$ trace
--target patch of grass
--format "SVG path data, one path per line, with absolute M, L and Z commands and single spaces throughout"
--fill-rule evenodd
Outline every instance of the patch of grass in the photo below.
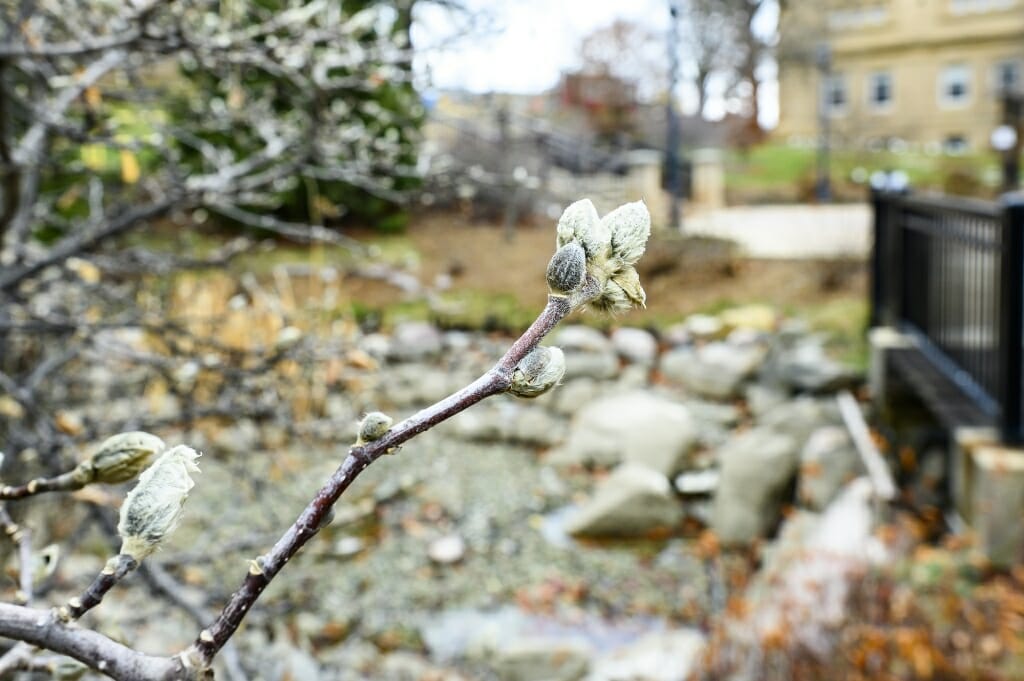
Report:
M 867 330 L 870 311 L 869 303 L 865 297 L 843 297 L 833 299 L 814 305 L 793 309 L 794 315 L 806 319 L 813 330 L 824 332 L 829 335 L 829 346 L 839 360 L 859 371 L 866 371 L 869 363 L 869 350 L 867 340 Z

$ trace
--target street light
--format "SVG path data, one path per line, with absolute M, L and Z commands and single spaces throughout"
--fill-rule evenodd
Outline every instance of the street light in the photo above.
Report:
M 682 199 L 680 171 L 678 154 L 680 143 L 680 122 L 675 106 L 675 96 L 679 73 L 679 40 L 678 21 L 681 10 L 679 0 L 669 0 L 670 23 L 667 38 L 667 43 L 669 66 L 669 77 L 667 105 L 666 171 L 666 183 L 670 196 L 670 228 L 682 231 L 681 197 Z
M 831 200 L 831 192 L 829 167 L 830 144 L 831 92 L 830 86 L 832 61 L 831 49 L 827 43 L 821 43 L 816 46 L 815 53 L 815 64 L 819 71 L 820 77 L 819 100 L 818 104 L 819 136 L 817 151 L 817 173 L 815 189 L 815 197 L 822 202 L 827 202 Z

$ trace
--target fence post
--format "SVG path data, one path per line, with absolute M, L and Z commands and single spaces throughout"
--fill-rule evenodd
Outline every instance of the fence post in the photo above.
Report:
M 1024 348 L 1024 193 L 1012 193 L 1003 196 L 1003 232 L 1001 274 L 1001 287 L 1002 291 L 1000 316 L 1001 324 L 998 350 L 1004 377 L 1000 398 L 1002 435 L 1005 442 L 1015 444 L 1024 442 L 1024 430 L 1022 422 L 1022 391 L 1024 387 L 1024 364 L 1021 359 Z
M 887 309 L 887 302 L 892 300 L 891 291 L 887 290 L 892 286 L 891 276 L 887 275 L 886 269 L 891 259 L 889 232 L 889 218 L 891 213 L 888 209 L 887 198 L 882 190 L 871 188 L 870 193 L 870 201 L 873 213 L 873 241 L 871 261 L 871 294 L 870 327 L 883 326 L 891 316 L 891 310 Z

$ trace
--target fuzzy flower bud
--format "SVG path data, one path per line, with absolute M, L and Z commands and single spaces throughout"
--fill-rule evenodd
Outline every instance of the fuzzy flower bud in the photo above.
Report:
M 559 383 L 566 371 L 565 356 L 559 347 L 538 346 L 523 358 L 513 371 L 509 392 L 519 397 L 528 398 L 533 398 L 543 394 Z
M 387 433 L 393 423 L 393 419 L 387 415 L 381 412 L 371 412 L 366 414 L 360 423 L 358 439 L 357 443 L 362 444 L 380 439 Z
M 546 273 L 547 282 L 551 291 L 555 293 L 566 294 L 575 290 L 584 282 L 586 271 L 586 256 L 582 247 L 577 242 L 571 242 L 558 249 L 550 261 Z
M 76 477 L 81 477 L 84 483 L 97 482 L 111 484 L 126 482 L 133 479 L 147 467 L 154 457 L 164 451 L 166 445 L 159 437 L 145 432 L 138 431 L 118 434 L 106 439 L 88 460 L 79 465 L 75 472 Z
M 642 200 L 623 205 L 606 215 L 601 222 L 607 226 L 611 234 L 612 255 L 627 266 L 633 266 L 644 253 L 651 229 L 651 221 L 649 212 Z
M 557 228 L 557 247 L 560 248 L 569 243 L 576 242 L 584 249 L 588 261 L 595 257 L 603 257 L 609 248 L 611 235 L 606 225 L 602 224 L 598 217 L 596 209 L 590 199 L 583 199 L 572 204 L 565 210 L 559 220 Z
M 121 553 L 128 555 L 140 562 L 156 550 L 168 535 L 174 531 L 180 519 L 184 503 L 194 483 L 189 473 L 200 472 L 196 460 L 200 454 L 186 446 L 179 445 L 165 452 L 147 469 L 141 474 L 138 484 L 127 496 L 121 509 L 118 531 L 122 539 Z

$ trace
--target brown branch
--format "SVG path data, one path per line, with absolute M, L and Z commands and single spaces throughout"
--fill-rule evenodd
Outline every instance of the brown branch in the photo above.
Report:
M 90 610 L 100 604 L 107 593 L 126 576 L 137 568 L 139 564 L 132 556 L 124 554 L 118 554 L 107 563 L 103 569 L 90 585 L 80 596 L 70 599 L 66 605 L 58 611 L 60 617 L 64 619 L 77 620 Z
M 98 633 L 55 621 L 47 611 L 4 603 L 0 603 L 0 636 L 23 642 L 71 657 L 99 672 L 121 681 L 145 681 L 195 678 L 194 674 L 184 666 L 179 659 L 150 656 L 137 652 Z
M 583 288 L 570 299 L 564 296 L 550 295 L 545 308 L 529 328 L 508 350 L 493 368 L 466 387 L 395 425 L 381 438 L 351 449 L 342 463 L 292 525 L 267 554 L 252 562 L 240 588 L 233 594 L 214 623 L 202 631 L 184 657 L 195 662 L 200 668 L 208 668 L 217 653 L 233 635 L 248 611 L 280 570 L 324 524 L 333 506 L 357 476 L 374 461 L 384 455 L 395 451 L 403 443 L 484 399 L 507 390 L 515 367 L 552 329 L 574 309 L 597 295 L 600 286 L 591 277 Z
M 74 470 L 49 478 L 37 478 L 23 484 L 14 486 L 6 485 L 0 488 L 0 500 L 11 500 L 20 499 L 44 493 L 74 491 L 80 489 L 88 484 L 88 480 L 83 481 L 78 478 Z

